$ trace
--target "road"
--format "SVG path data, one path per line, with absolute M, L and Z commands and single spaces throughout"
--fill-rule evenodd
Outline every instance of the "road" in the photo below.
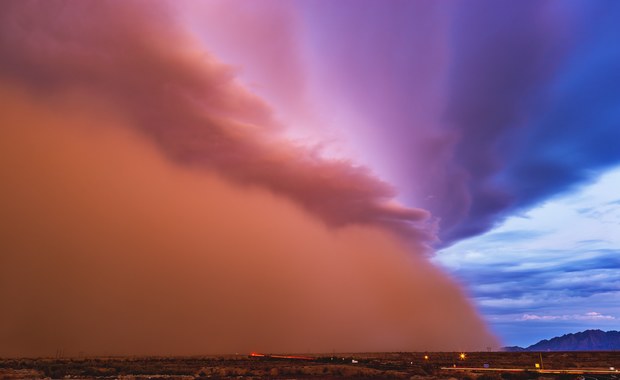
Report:
M 620 375 L 620 371 L 616 370 L 594 369 L 582 368 L 584 369 L 547 369 L 525 368 L 492 368 L 470 367 L 441 367 L 442 370 L 467 371 L 476 372 L 480 371 L 501 372 L 533 372 L 551 374 L 589 374 Z

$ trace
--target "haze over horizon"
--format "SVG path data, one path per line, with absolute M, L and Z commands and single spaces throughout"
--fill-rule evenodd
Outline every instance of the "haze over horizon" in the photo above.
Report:
M 0 126 L 0 243 L 0 356 L 52 355 L 57 349 L 94 354 L 192 354 L 260 351 L 277 352 L 484 350 L 502 345 L 528 345 L 563 333 L 616 326 L 620 317 L 620 75 L 620 5 L 614 1 L 471 2 L 397 1 L 140 1 L 7 0 L 0 3 Z

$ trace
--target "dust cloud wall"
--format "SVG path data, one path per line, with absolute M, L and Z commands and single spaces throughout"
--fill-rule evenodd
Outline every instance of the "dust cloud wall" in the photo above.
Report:
M 16 92 L 2 91 L 1 139 L 0 237 L 2 242 L 0 288 L 0 356 L 53 355 L 58 348 L 68 354 L 189 354 L 261 351 L 273 352 L 480 349 L 495 343 L 459 289 L 421 256 L 411 254 L 394 235 L 372 226 L 331 229 L 293 203 L 259 188 L 239 188 L 214 173 L 181 168 L 167 161 L 154 146 L 122 126 L 125 122 L 73 101 L 43 105 Z
M 366 169 L 346 160 L 329 160 L 280 136 L 282 128 L 269 105 L 236 82 L 234 71 L 198 47 L 156 3 L 122 2 L 5 1 L 0 4 L 0 174 L 0 356 L 49 356 L 62 349 L 66 355 L 168 355 L 263 352 L 300 352 L 487 349 L 498 344 L 458 286 L 425 259 L 434 231 L 425 210 L 405 207 L 393 201 L 394 189 Z

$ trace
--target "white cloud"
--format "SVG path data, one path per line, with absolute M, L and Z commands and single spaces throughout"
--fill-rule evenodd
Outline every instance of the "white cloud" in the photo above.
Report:
M 596 312 L 589 312 L 582 316 L 576 316 L 577 318 L 575 319 L 588 320 L 613 320 L 617 319 L 613 316 L 609 315 L 604 315 L 600 313 Z
M 577 320 L 616 320 L 616 317 L 609 315 L 605 315 L 598 312 L 588 312 L 584 314 L 562 315 L 544 315 L 528 314 L 524 314 L 517 320 L 522 321 L 553 321 L 560 320 L 564 321 Z
M 559 316 L 553 316 L 547 315 L 541 316 L 533 314 L 524 314 L 519 320 L 525 321 L 532 320 L 555 320 L 563 318 Z

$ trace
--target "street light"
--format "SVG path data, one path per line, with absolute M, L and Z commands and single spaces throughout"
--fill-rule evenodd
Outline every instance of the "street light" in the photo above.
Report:
M 459 357 L 461 361 L 462 360 L 465 360 L 466 356 L 466 354 L 464 353 L 460 353 Z

